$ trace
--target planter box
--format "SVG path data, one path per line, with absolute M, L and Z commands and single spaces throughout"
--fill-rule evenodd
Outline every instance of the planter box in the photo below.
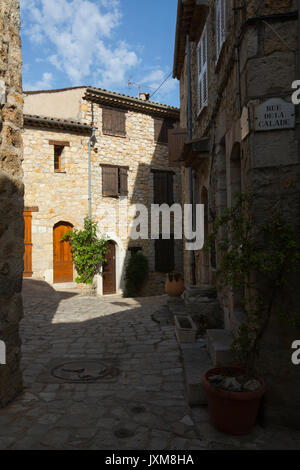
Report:
M 175 333 L 179 343 L 193 343 L 197 340 L 196 339 L 197 328 L 191 317 L 187 315 L 175 315 L 174 320 L 175 318 Z

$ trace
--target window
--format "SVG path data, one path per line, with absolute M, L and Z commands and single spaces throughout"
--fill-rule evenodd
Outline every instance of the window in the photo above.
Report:
M 221 52 L 221 50 L 226 38 L 226 33 L 225 29 L 226 25 L 226 0 L 217 0 L 216 3 L 216 60 L 217 62 Z
M 174 203 L 173 190 L 173 172 L 154 170 L 152 170 L 154 179 L 154 204 L 163 204 L 165 203 L 171 205 Z
M 126 136 L 126 111 L 116 109 L 103 107 L 102 122 L 102 128 L 103 134 L 124 137 Z
M 128 195 L 128 167 L 121 167 L 109 165 L 101 165 L 102 169 L 102 195 L 105 197 L 115 197 L 124 196 Z
M 207 26 L 205 26 L 201 37 L 197 47 L 198 76 L 198 87 L 197 106 L 198 116 L 202 110 L 208 105 L 208 80 L 207 57 Z
M 60 172 L 62 171 L 62 167 L 61 163 L 63 150 L 64 150 L 64 146 L 54 145 L 54 171 L 56 172 Z
M 155 271 L 157 272 L 166 273 L 170 272 L 174 270 L 174 236 L 175 235 L 171 234 L 170 239 L 162 239 L 161 235 L 159 240 L 155 240 Z
M 173 128 L 173 122 L 167 119 L 161 119 L 155 118 L 154 121 L 154 138 L 155 142 L 160 143 L 168 143 L 168 130 Z

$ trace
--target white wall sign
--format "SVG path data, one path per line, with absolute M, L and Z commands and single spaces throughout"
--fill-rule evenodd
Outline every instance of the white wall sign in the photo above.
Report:
M 295 128 L 295 105 L 287 102 L 280 98 L 272 98 L 259 105 L 255 107 L 255 113 L 254 126 L 256 131 L 264 131 L 282 129 Z

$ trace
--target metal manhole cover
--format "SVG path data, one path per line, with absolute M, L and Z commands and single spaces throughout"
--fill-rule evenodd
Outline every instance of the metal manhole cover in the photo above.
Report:
M 73 383 L 81 382 L 82 383 L 91 383 L 101 381 L 105 381 L 110 380 L 118 376 L 120 372 L 117 368 L 107 364 L 101 361 L 81 360 L 83 361 L 74 361 L 66 362 L 55 367 L 51 370 L 51 374 L 56 378 L 60 379 L 66 382 Z

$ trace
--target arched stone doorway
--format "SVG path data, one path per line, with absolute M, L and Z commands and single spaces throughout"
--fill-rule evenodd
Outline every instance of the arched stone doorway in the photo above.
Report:
M 54 225 L 53 230 L 53 282 L 56 283 L 73 282 L 73 261 L 70 243 L 67 241 L 60 241 L 65 233 L 70 230 L 73 231 L 73 225 L 68 222 L 60 221 Z

